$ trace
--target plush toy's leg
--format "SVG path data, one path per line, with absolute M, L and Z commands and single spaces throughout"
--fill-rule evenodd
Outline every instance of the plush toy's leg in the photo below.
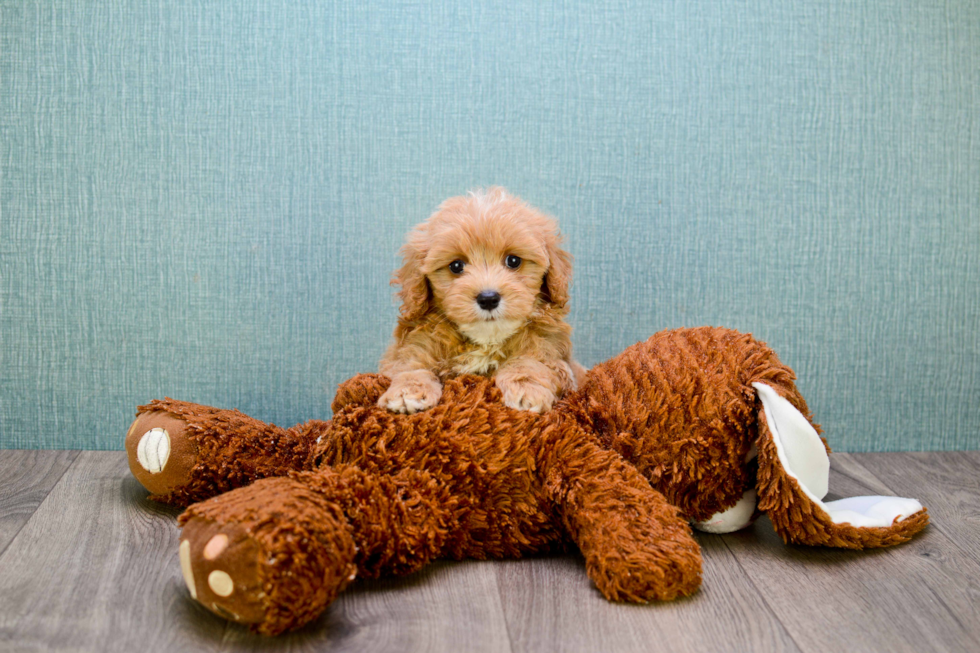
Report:
M 349 466 L 262 480 L 190 507 L 181 517 L 180 559 L 184 578 L 192 597 L 219 615 L 249 625 L 263 634 L 275 634 L 301 626 L 315 618 L 355 576 L 374 576 L 384 573 L 406 573 L 418 569 L 440 553 L 451 528 L 453 502 L 444 488 L 425 473 L 406 471 L 391 477 L 375 476 Z
M 615 453 L 601 448 L 581 438 L 578 444 L 554 447 L 556 455 L 549 463 L 547 489 L 561 516 L 568 531 L 584 556 L 588 574 L 602 594 L 610 600 L 642 602 L 653 600 L 669 600 L 694 593 L 700 585 L 701 555 L 687 522 L 671 504 L 632 466 Z
M 287 430 L 251 418 L 235 410 L 224 410 L 169 399 L 155 401 L 139 408 L 136 418 L 127 432 L 125 444 L 132 473 L 152 494 L 155 500 L 178 505 L 186 505 L 250 483 L 258 478 L 284 475 L 290 471 L 308 468 L 308 462 L 317 437 L 328 429 L 328 422 L 313 422 Z
M 926 526 L 928 519 L 927 511 L 917 500 L 894 497 L 876 496 L 851 497 L 830 502 L 821 501 L 828 491 L 829 460 L 824 444 L 806 418 L 772 387 L 762 383 L 753 383 L 764 407 L 759 415 L 759 467 L 757 484 L 760 509 L 768 514 L 776 530 L 786 542 L 857 549 L 890 546 L 907 541 Z

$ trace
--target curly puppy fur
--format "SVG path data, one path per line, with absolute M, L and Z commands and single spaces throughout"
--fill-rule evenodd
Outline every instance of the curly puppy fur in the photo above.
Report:
M 393 381 L 377 404 L 394 412 L 411 413 L 431 408 L 440 400 L 444 379 L 464 374 L 492 375 L 508 407 L 535 412 L 549 411 L 556 399 L 577 388 L 586 370 L 572 359 L 571 328 L 565 321 L 571 272 L 571 256 L 560 247 L 561 238 L 555 221 L 501 188 L 493 187 L 446 200 L 435 213 L 410 233 L 401 252 L 404 262 L 392 281 L 400 287 L 401 310 L 393 342 L 380 362 L 379 371 Z

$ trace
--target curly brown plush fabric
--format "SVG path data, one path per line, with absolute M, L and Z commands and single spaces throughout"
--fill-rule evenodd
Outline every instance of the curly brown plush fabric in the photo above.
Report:
M 338 388 L 332 421 L 312 421 L 286 430 L 226 411 L 171 400 L 155 401 L 141 408 L 126 440 L 134 475 L 152 479 L 134 454 L 141 432 L 165 428 L 171 453 L 164 467 L 185 470 L 155 488 L 156 498 L 182 506 L 202 499 L 180 517 L 184 529 L 181 556 L 185 579 L 195 598 L 214 611 L 271 635 L 309 622 L 355 577 L 414 572 L 434 558 L 501 558 L 575 546 L 582 552 L 590 578 L 607 599 L 629 601 L 668 600 L 697 591 L 702 558 L 689 526 L 730 508 L 755 486 L 778 531 L 787 541 L 835 546 L 887 546 L 905 540 L 928 522 L 924 510 L 888 528 L 862 529 L 831 522 L 781 466 L 752 382 L 766 383 L 809 419 L 807 406 L 793 384 L 794 375 L 768 347 L 746 335 L 723 329 L 704 328 L 662 332 L 590 371 L 585 385 L 542 415 L 506 408 L 492 379 L 468 375 L 447 381 L 439 405 L 414 415 L 393 414 L 375 405 L 390 383 L 379 375 L 359 375 Z
M 773 350 L 746 334 L 719 328 L 703 328 L 661 332 L 590 370 L 586 385 L 568 401 L 584 423 L 597 435 L 601 443 L 631 463 L 688 518 L 698 521 L 733 505 L 754 482 L 755 466 L 745 464 L 757 435 L 758 398 L 750 383 L 762 382 L 774 388 L 809 419 L 810 411 L 794 384 L 795 376 L 791 369 L 781 363 Z
M 165 491 L 150 496 L 155 500 L 176 505 L 187 505 L 248 484 L 260 478 L 283 475 L 287 470 L 308 469 L 314 441 L 309 431 L 300 429 L 284 430 L 247 416 L 236 410 L 223 410 L 167 398 L 138 407 L 138 416 L 166 415 L 183 422 L 183 434 L 195 461 L 186 475 Z M 140 433 L 131 428 L 127 440 L 127 449 L 134 452 Z M 138 465 L 130 464 L 135 476 L 144 483 L 148 473 Z

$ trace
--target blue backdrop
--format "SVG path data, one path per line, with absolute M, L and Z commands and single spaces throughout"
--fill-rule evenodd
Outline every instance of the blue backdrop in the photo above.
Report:
M 136 405 L 164 395 L 242 410 L 283 425 L 328 415 L 335 384 L 357 372 L 375 370 L 397 314 L 388 282 L 403 234 L 446 197 L 480 185 L 501 184 L 559 218 L 577 263 L 571 317 L 578 358 L 591 365 L 662 328 L 708 324 L 735 326 L 769 342 L 799 374 L 801 387 L 834 448 L 853 451 L 980 448 L 980 3 L 970 0 L 636 2 L 381 2 L 0 0 L 0 447 L 119 448 Z

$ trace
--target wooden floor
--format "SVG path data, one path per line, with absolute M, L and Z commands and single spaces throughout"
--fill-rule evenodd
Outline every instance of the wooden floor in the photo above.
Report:
M 919 499 L 929 508 L 933 524 L 913 542 L 893 549 L 861 552 L 785 546 L 764 518 L 748 531 L 726 536 L 698 535 L 704 554 L 703 588 L 694 597 L 670 603 L 641 606 L 608 603 L 592 587 L 577 556 L 487 562 L 439 563 L 413 576 L 354 584 L 318 621 L 299 632 L 271 640 L 209 614 L 190 600 L 179 571 L 177 511 L 152 503 L 130 475 L 122 452 L 61 452 L 0 450 L 0 651 L 125 651 L 129 653 L 261 650 L 292 651 L 798 651 L 980 651 L 980 452 L 832 455 L 831 498 L 861 494 L 895 494 Z

